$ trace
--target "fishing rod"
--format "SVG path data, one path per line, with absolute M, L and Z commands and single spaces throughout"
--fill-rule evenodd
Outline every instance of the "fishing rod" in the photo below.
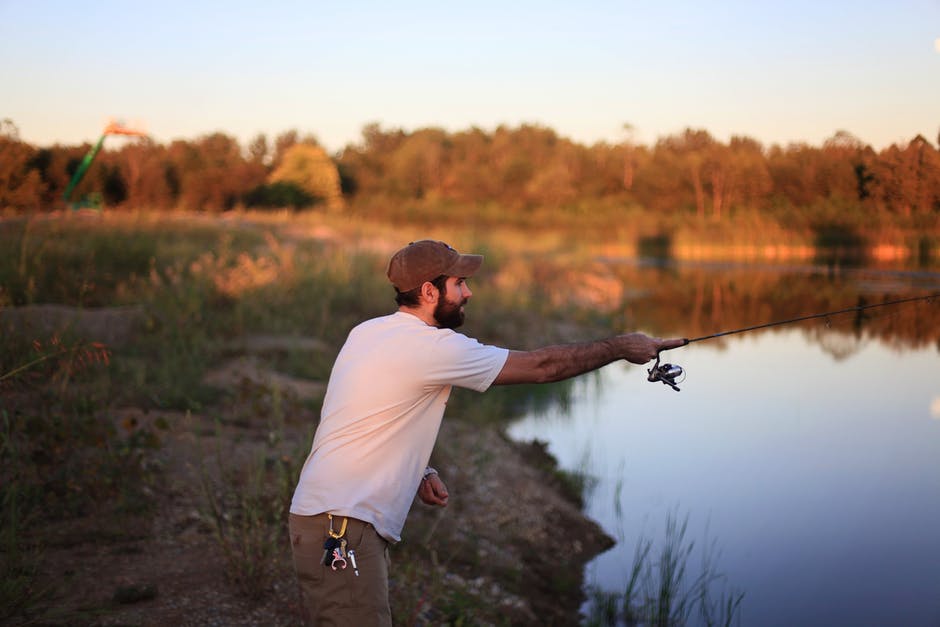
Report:
M 934 299 L 940 297 L 940 293 L 930 294 L 930 295 L 885 301 L 879 303 L 863 304 L 838 310 L 813 314 L 725 331 L 685 340 L 681 346 L 686 346 L 694 342 L 698 342 L 741 333 L 814 319 L 827 318 L 848 313 L 858 313 L 870 309 L 920 301 L 930 302 Z M 652 368 L 648 370 L 648 381 L 653 382 L 659 381 L 669 386 L 676 391 L 680 391 L 677 379 L 683 375 L 684 371 L 681 366 L 668 363 L 660 364 L 660 357 L 657 353 L 656 362 Z

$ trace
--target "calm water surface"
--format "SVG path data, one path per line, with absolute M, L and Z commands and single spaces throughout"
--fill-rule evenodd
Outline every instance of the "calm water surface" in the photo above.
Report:
M 661 544 L 667 517 L 689 520 L 686 541 L 695 541 L 688 578 L 700 572 L 701 548 L 712 544 L 715 569 L 727 576 L 727 589 L 745 593 L 739 616 L 743 625 L 940 625 L 940 353 L 935 339 L 916 347 L 887 333 L 854 333 L 833 319 L 832 331 L 821 321 L 694 344 L 663 355 L 688 371 L 681 393 L 647 381 L 644 367 L 615 364 L 576 382 L 573 402 L 565 409 L 552 409 L 524 417 L 508 430 L 515 439 L 545 439 L 564 468 L 588 473 L 599 480 L 588 498 L 587 510 L 619 543 L 587 566 L 587 582 L 609 591 L 623 591 L 639 537 Z M 917 312 L 907 311 L 903 320 L 909 325 L 924 321 Z

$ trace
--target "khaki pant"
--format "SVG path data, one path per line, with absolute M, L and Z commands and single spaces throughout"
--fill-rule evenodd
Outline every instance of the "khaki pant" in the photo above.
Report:
M 347 540 L 347 565 L 345 569 L 333 571 L 330 565 L 323 566 L 324 542 L 328 536 L 329 522 L 326 513 L 313 516 L 289 515 L 289 528 L 294 565 L 303 599 L 306 623 L 310 625 L 346 626 L 344 625 L 387 627 L 392 625 L 388 597 L 388 575 L 389 565 L 388 542 L 379 536 L 372 525 L 349 517 L 345 536 Z M 359 573 L 356 577 L 348 552 L 354 550 Z M 339 532 L 344 517 L 334 515 L 333 530 Z

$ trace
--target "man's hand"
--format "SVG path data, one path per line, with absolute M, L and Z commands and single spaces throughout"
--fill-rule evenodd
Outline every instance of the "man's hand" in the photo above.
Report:
M 446 487 L 444 483 L 440 478 L 438 474 L 435 473 L 422 480 L 419 486 L 417 494 L 421 501 L 428 505 L 446 507 L 449 495 Z
M 617 338 L 623 343 L 624 359 L 635 364 L 642 365 L 656 358 L 659 352 L 683 346 L 689 343 L 686 339 L 667 339 L 653 338 L 640 333 L 631 333 Z

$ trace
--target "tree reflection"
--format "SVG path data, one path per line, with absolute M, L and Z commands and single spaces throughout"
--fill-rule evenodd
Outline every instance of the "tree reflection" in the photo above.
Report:
M 940 293 L 940 275 L 892 272 L 833 270 L 820 267 L 787 268 L 763 266 L 671 263 L 666 270 L 651 270 L 635 264 L 620 264 L 614 269 L 626 295 L 614 315 L 615 323 L 625 329 L 638 328 L 663 336 L 698 337 L 749 326 L 900 299 Z M 940 298 L 939 294 L 937 298 L 835 315 L 829 318 L 793 323 L 803 326 L 809 335 L 836 358 L 844 358 L 858 350 L 867 339 L 875 338 L 902 347 L 914 348 L 940 342 Z

